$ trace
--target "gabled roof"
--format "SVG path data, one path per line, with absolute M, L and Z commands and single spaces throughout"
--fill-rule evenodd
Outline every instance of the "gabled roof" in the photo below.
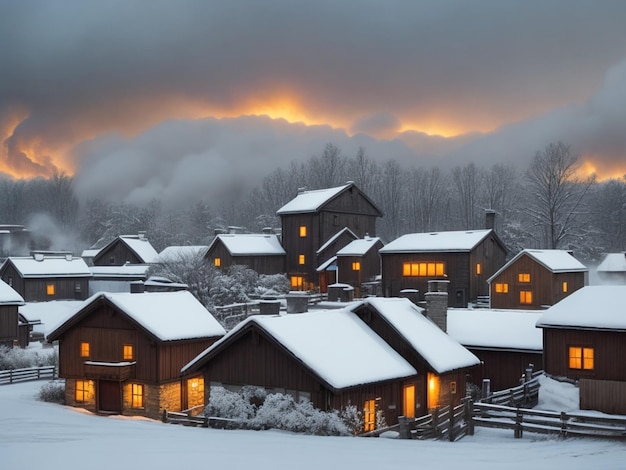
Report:
M 221 242 L 232 256 L 259 256 L 284 255 L 286 254 L 276 234 L 220 234 L 215 237 L 208 249 L 209 253 L 217 243 Z
M 377 237 L 366 237 L 363 239 L 358 239 L 351 242 L 343 248 L 337 252 L 337 256 L 363 256 L 373 248 L 381 239 Z
M 344 227 L 332 236 L 321 246 L 320 246 L 316 252 L 317 255 L 321 254 L 334 242 L 344 234 L 345 234 L 354 239 L 358 239 L 358 237 L 352 230 L 347 227 Z
M 224 335 L 225 331 L 219 323 L 203 305 L 188 291 L 178 291 L 174 292 L 116 293 L 99 292 L 83 302 L 79 310 L 48 334 L 48 340 L 53 341 L 66 331 L 93 312 L 95 308 L 103 303 L 107 303 L 113 306 L 133 323 L 152 337 L 160 342 L 206 338 L 211 338 Z
M 612 286 L 586 286 L 574 292 L 556 304 L 547 309 L 540 318 L 536 325 L 540 328 L 599 330 L 609 330 L 626 331 L 626 285 Z
M 361 191 L 357 188 L 353 182 L 349 182 L 342 186 L 324 189 L 312 190 L 300 192 L 296 197 L 276 211 L 278 215 L 305 213 L 313 213 L 319 211 L 328 203 L 349 189 L 354 188 L 368 201 L 381 217 L 383 212 Z
M 74 277 L 91 277 L 91 272 L 83 259 L 78 257 L 45 255 L 37 258 L 32 256 L 24 257 L 8 257 L 0 270 L 2 270 L 8 264 L 12 264 L 18 272 L 22 278 L 51 278 Z
M 626 251 L 621 253 L 609 253 L 598 266 L 597 269 L 598 272 L 613 272 L 626 273 Z
M 439 374 L 476 365 L 481 362 L 478 358 L 422 314 L 423 309 L 418 307 L 406 298 L 395 298 L 371 297 L 363 302 L 371 305 L 387 323 L 391 325 L 398 334 L 402 336 L 433 370 Z
M 325 261 L 316 268 L 316 272 L 321 272 L 327 270 L 336 270 L 336 266 L 337 256 L 332 256 L 332 257 Z
M 539 310 L 485 309 L 448 309 L 447 318 L 447 334 L 467 348 L 541 352 L 543 348 L 543 337 L 541 329 L 535 327 L 536 323 L 544 312 Z
M 483 230 L 453 231 L 406 234 L 389 243 L 378 251 L 381 253 L 408 253 L 431 252 L 469 252 L 490 235 L 496 233 L 491 229 L 481 229 Z
M 107 251 L 116 243 L 122 243 L 126 245 L 130 251 L 134 253 L 140 261 L 142 263 L 153 263 L 159 255 L 147 238 L 139 235 L 120 235 L 98 251 L 94 258 Z
M 94 278 L 136 278 L 140 277 L 145 278 L 150 267 L 149 265 L 135 265 L 128 264 L 120 266 L 90 266 L 89 268 Z
M 200 258 L 204 256 L 208 250 L 208 246 L 204 245 L 192 245 L 190 246 L 171 246 L 167 247 L 159 253 L 157 258 L 154 262 L 158 263 L 183 261 L 189 258 L 199 257 Z
M 256 327 L 264 333 L 331 388 L 337 390 L 359 385 L 412 376 L 417 373 L 415 369 L 351 311 L 347 309 L 341 309 L 275 316 L 258 315 L 249 317 L 238 325 L 223 338 L 210 347 L 183 368 L 183 373 L 200 367 L 246 331 L 252 327 Z
M 12 287 L 5 283 L 4 281 L 0 280 L 0 305 L 24 305 L 25 302 L 21 295 L 15 291 Z
M 549 271 L 553 273 L 578 272 L 587 272 L 588 268 L 575 258 L 567 250 L 551 250 L 525 249 L 521 251 L 486 281 L 489 283 L 503 272 L 520 258 L 524 256 L 528 256 Z

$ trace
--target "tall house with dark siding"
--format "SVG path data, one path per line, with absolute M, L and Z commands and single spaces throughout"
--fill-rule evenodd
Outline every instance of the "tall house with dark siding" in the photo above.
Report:
M 546 250 L 524 249 L 487 280 L 490 290 L 490 304 L 492 308 L 505 309 L 541 309 L 555 304 L 586 285 L 588 269 L 566 250 Z
M 381 211 L 354 183 L 350 182 L 345 185 L 333 188 L 300 192 L 296 197 L 278 210 L 277 214 L 281 217 L 282 233 L 282 243 L 286 253 L 286 270 L 294 290 L 310 290 L 323 287 L 327 280 L 319 276 L 317 268 L 325 263 L 354 238 L 345 238 L 344 244 L 336 244 L 334 250 L 324 250 L 319 253 L 321 247 L 346 228 L 359 239 L 367 235 L 376 236 L 376 219 L 383 216 Z

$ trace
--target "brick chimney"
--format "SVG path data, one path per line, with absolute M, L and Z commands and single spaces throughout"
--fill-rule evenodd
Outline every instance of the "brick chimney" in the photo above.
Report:
M 428 292 L 425 293 L 426 311 L 426 316 L 432 320 L 442 331 L 447 332 L 447 319 L 448 297 L 448 280 L 428 280 Z
M 486 215 L 485 222 L 485 228 L 488 229 L 495 229 L 495 218 L 496 214 L 495 210 L 489 209 L 488 208 L 485 212 L 485 217 Z

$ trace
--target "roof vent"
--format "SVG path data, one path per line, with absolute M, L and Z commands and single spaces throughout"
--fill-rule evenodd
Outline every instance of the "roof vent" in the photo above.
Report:
M 39 252 L 34 252 L 33 255 L 34 260 L 40 262 L 44 260 L 44 254 Z

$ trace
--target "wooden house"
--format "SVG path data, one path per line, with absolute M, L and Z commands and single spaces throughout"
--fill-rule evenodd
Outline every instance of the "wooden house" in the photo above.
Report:
M 602 282 L 616 284 L 626 284 L 626 252 L 620 253 L 611 253 L 607 254 L 600 264 L 597 266 L 596 271 L 599 278 Z
M 547 374 L 559 378 L 565 378 L 577 382 L 579 386 L 580 409 L 591 409 L 613 414 L 626 414 L 626 368 L 623 361 L 626 356 L 626 286 L 587 286 L 578 290 L 545 311 L 538 321 L 537 327 L 543 329 L 544 369 Z
M 120 266 L 127 264 L 149 264 L 154 262 L 158 255 L 157 252 L 143 233 L 136 235 L 120 235 L 105 246 L 95 254 L 91 253 L 93 265 L 98 266 L 109 266 L 113 265 Z
M 540 309 L 555 304 L 572 293 L 581 288 L 587 283 L 588 269 L 567 251 L 563 250 L 548 250 L 526 249 L 520 252 L 487 280 L 490 292 L 490 307 L 501 309 Z
M 535 310 L 525 310 L 513 309 L 509 310 L 480 308 L 478 309 L 449 309 L 447 313 L 447 333 L 481 360 L 480 366 L 473 369 L 471 373 L 471 382 L 480 387 L 484 379 L 489 379 L 491 392 L 518 386 L 522 375 L 531 363 L 536 371 L 543 367 L 543 354 L 542 331 L 535 326 L 543 312 Z
M 226 333 L 211 314 L 187 291 L 161 293 L 99 293 L 86 300 L 78 310 L 46 337 L 49 342 L 59 341 L 59 376 L 66 380 L 66 404 L 105 414 L 135 415 L 158 419 L 164 409 L 175 411 L 190 408 L 203 402 L 203 382 L 201 377 L 189 377 L 183 381 L 180 377 L 180 368 Z
M 285 258 L 286 254 L 276 234 L 238 234 L 217 234 L 205 253 L 205 259 L 212 265 L 221 270 L 226 270 L 234 265 L 244 265 L 260 274 L 276 274 L 285 272 Z
M 367 235 L 376 236 L 376 219 L 382 216 L 381 210 L 354 183 L 350 182 L 339 187 L 317 190 L 303 191 L 276 212 L 281 217 L 282 243 L 286 253 L 286 271 L 290 279 L 293 290 L 312 290 L 320 288 L 318 267 L 337 254 L 331 250 L 319 250 L 345 228 L 349 229 L 359 239 Z M 345 240 L 344 244 L 336 244 L 336 251 L 352 240 Z
M 78 257 L 73 257 L 71 253 L 45 252 L 33 252 L 32 256 L 24 257 L 8 257 L 0 268 L 0 278 L 15 289 L 27 302 L 58 300 L 83 300 L 88 297 L 89 281 L 92 274 L 83 259 Z
M 348 284 L 354 287 L 356 297 L 362 297 L 362 284 L 374 281 L 381 276 L 381 264 L 379 250 L 384 246 L 380 238 L 367 236 L 362 239 L 355 240 L 338 251 L 336 261 L 338 276 L 337 282 Z
M 143 282 L 147 280 L 147 273 L 150 265 L 127 265 L 119 266 L 89 266 L 92 276 L 89 282 L 89 296 L 101 291 L 110 292 L 130 292 L 132 284 L 136 282 Z
M 337 259 L 337 252 L 359 238 L 349 228 L 344 227 L 323 244 L 316 252 L 316 262 L 318 266 L 316 270 L 318 274 L 318 287 L 320 292 L 324 293 L 328 292 L 328 286 L 332 285 L 339 282 L 337 274 L 338 270 Z M 291 285 L 295 290 L 298 286 Z
M 417 290 L 421 301 L 428 288 L 428 280 L 445 279 L 449 281 L 449 305 L 455 307 L 467 307 L 468 303 L 489 294 L 486 280 L 505 264 L 507 249 L 493 229 L 405 234 L 380 249 L 382 268 L 382 291 L 384 296 L 389 297 L 399 296 L 403 290 Z
M 247 385 L 262 387 L 269 391 L 285 393 L 310 400 L 315 407 L 323 410 L 340 409 L 350 404 L 356 404 L 364 410 L 365 430 L 374 429 L 376 410 L 382 411 L 388 424 L 395 424 L 399 415 L 420 416 L 429 408 L 456 401 L 453 397 L 464 397 L 465 368 L 479 362 L 474 356 L 449 338 L 421 314 L 415 306 L 405 299 L 381 299 L 379 304 L 354 303 L 343 309 L 274 316 L 252 316 L 233 329 L 221 340 L 184 367 L 183 374 L 203 373 L 206 384 L 234 389 Z M 205 387 L 207 404 L 211 388 Z M 400 334 L 397 328 L 407 328 Z
M 5 282 L 0 281 L 0 346 L 4 346 L 13 347 L 18 341 L 20 337 L 19 318 L 18 307 L 25 303 L 21 295 Z

